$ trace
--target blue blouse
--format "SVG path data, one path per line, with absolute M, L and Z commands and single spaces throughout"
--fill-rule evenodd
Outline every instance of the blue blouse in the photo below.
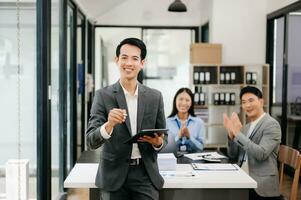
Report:
M 177 151 L 181 151 L 181 146 L 185 145 L 186 152 L 191 153 L 196 152 L 200 152 L 203 150 L 204 146 L 204 138 L 205 126 L 203 120 L 198 117 L 194 117 L 190 115 L 189 116 L 186 123 L 186 127 L 188 128 L 190 134 L 190 138 L 188 139 L 184 136 L 180 139 L 179 140 L 178 134 L 181 127 L 181 122 L 177 115 L 175 115 L 175 116 L 167 118 L 166 123 L 167 128 L 169 129 L 168 132 L 169 136 L 171 136 L 175 138 L 176 145 L 177 147 Z

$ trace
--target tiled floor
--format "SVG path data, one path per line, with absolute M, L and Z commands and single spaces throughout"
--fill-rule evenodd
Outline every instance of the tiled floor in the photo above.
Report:
M 72 189 L 74 190 L 69 190 L 68 195 L 68 200 L 88 200 L 88 197 L 89 193 L 87 189 Z M 292 178 L 288 176 L 284 176 L 284 181 L 285 185 L 284 189 L 282 193 L 284 196 L 288 197 L 290 192 L 290 186 L 292 182 Z M 299 183 L 298 195 L 297 199 L 300 200 L 301 200 L 301 183 Z

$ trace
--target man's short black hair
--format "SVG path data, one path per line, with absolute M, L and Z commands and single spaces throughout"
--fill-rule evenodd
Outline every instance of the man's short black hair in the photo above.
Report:
M 123 45 L 127 44 L 132 45 L 138 47 L 141 51 L 141 55 L 140 53 L 141 60 L 144 60 L 146 56 L 147 53 L 146 46 L 143 41 L 137 38 L 127 38 L 120 42 L 121 43 L 117 46 L 116 51 L 116 55 L 118 58 L 120 54 L 120 50 Z
M 243 88 L 242 88 L 240 92 L 240 99 L 242 99 L 242 96 L 247 93 L 251 93 L 258 97 L 258 98 L 262 99 L 263 97 L 262 93 L 258 88 L 251 86 L 247 86 Z

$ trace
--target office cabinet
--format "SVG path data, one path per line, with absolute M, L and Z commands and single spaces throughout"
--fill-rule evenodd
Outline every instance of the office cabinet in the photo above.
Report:
M 218 148 L 227 146 L 227 133 L 223 126 L 223 113 L 225 113 L 229 116 L 233 112 L 237 112 L 243 125 L 247 124 L 247 120 L 240 103 L 240 99 L 239 95 L 242 88 L 248 85 L 252 85 L 258 88 L 263 92 L 264 106 L 265 112 L 269 112 L 269 65 L 265 64 L 259 65 L 207 65 L 195 64 L 191 66 L 191 74 L 190 81 L 191 87 L 194 93 L 194 104 L 195 114 L 204 120 L 206 126 L 205 147 L 214 147 Z

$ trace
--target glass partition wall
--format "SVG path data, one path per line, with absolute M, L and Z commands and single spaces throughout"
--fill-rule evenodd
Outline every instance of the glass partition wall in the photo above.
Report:
M 72 115 L 73 114 L 72 107 L 72 99 L 73 101 L 72 92 L 72 67 L 74 64 L 74 48 L 73 44 L 74 36 L 74 32 L 72 31 L 74 28 L 74 21 L 75 19 L 74 8 L 68 5 L 67 10 L 67 50 L 66 54 L 67 60 L 67 72 L 66 76 L 67 80 L 67 106 L 66 104 L 67 112 L 67 160 L 66 167 L 68 172 L 71 170 L 73 157 L 73 144 L 72 140 L 73 138 Z
M 17 190 L 16 184 L 20 183 L 21 191 L 28 186 L 28 199 L 58 199 L 63 197 L 63 182 L 66 174 L 60 172 L 61 167 L 64 171 L 69 171 L 77 159 L 76 149 L 79 145 L 79 150 L 83 150 L 82 145 L 85 121 L 81 121 L 84 119 L 85 85 L 85 17 L 72 2 L 52 0 L 50 5 L 46 0 L 37 1 L 6 1 L 0 0 L 0 90 L 1 94 L 0 115 L 1 126 L 0 143 L 0 199 L 13 199 L 7 192 L 6 185 Z M 10 163 L 11 159 L 26 159 L 28 163 L 28 173 L 23 174 L 28 178 L 28 184 L 18 181 L 19 176 L 13 169 L 9 175 L 5 172 Z M 45 135 L 50 135 L 49 139 L 41 143 L 41 138 Z M 65 137 L 65 148 L 60 148 L 61 140 Z M 66 12 L 63 16 L 60 9 L 64 4 Z M 64 106 L 60 104 L 61 96 L 65 96 Z M 65 52 L 60 49 L 62 42 L 66 48 Z M 46 24 L 48 28 L 41 30 L 41 24 Z M 41 64 L 48 59 L 50 66 Z M 65 64 L 61 66 L 61 58 L 66 59 Z M 62 37 L 62 31 L 66 32 L 66 37 Z M 63 75 L 66 83 L 60 81 Z M 67 67 L 65 71 L 60 69 L 63 66 Z M 50 178 L 40 179 L 41 175 Z M 42 173 L 50 169 L 47 175 Z M 59 117 L 66 116 L 67 120 Z M 47 15 L 51 9 L 51 15 Z M 43 107 L 43 111 L 37 108 Z M 65 130 L 60 126 L 66 126 Z M 69 157 L 64 158 L 63 154 Z M 38 101 L 43 102 L 38 105 Z M 62 22 L 66 24 L 61 26 Z M 42 82 L 44 78 L 46 82 Z M 41 114 L 45 111 L 45 115 Z M 11 181 L 15 181 L 12 185 Z
M 60 137 L 59 132 L 59 4 L 59 0 L 52 0 L 51 3 L 51 170 L 51 184 L 52 182 L 51 193 L 52 199 L 56 199 L 59 195 L 61 191 L 59 189 L 59 141 Z
M 195 31 L 193 28 L 189 29 L 163 28 L 138 28 L 106 27 L 97 27 L 95 31 L 95 42 L 96 46 L 95 51 L 95 76 L 95 88 L 96 90 L 117 81 L 119 77 L 119 72 L 114 60 L 115 54 L 115 50 L 120 41 L 128 37 L 134 37 L 142 39 L 146 44 L 148 52 L 147 51 L 146 63 L 143 72 L 143 84 L 161 91 L 163 95 L 165 110 L 165 114 L 169 114 L 171 112 L 172 100 L 175 93 L 180 87 L 189 87 L 189 60 L 190 44 L 195 43 Z M 168 85 L 168 87 L 161 88 L 162 85 Z
M 76 34 L 77 42 L 76 46 L 77 52 L 77 58 L 76 62 L 77 70 L 77 84 L 76 82 L 77 90 L 77 139 L 76 137 L 77 143 L 77 155 L 79 156 L 81 152 L 85 150 L 85 133 L 86 121 L 85 114 L 86 108 L 85 110 L 86 105 L 85 100 L 85 81 L 86 75 L 85 77 L 86 72 L 85 65 L 85 19 L 83 15 L 79 12 L 77 14 L 77 23 Z
M 37 97 L 36 92 L 37 88 L 36 81 L 36 59 L 37 55 L 36 48 L 36 1 L 24 2 L 20 2 L 17 7 L 16 2 L 0 0 L 0 91 L 1 95 L 0 114 L 1 129 L 0 140 L 0 193 L 6 193 L 5 177 L 9 175 L 5 171 L 7 165 L 11 159 L 24 159 L 28 160 L 29 194 L 29 198 L 36 198 L 36 192 L 37 184 L 36 180 L 37 162 L 37 139 L 36 109 Z M 12 176 L 17 175 L 15 170 L 10 176 L 12 181 Z M 20 185 L 21 189 L 24 185 Z M 13 187 L 16 185 L 8 185 Z M 19 29 L 17 26 L 19 23 Z
M 271 115 L 280 121 L 282 132 L 282 143 L 292 147 L 300 151 L 301 149 L 301 136 L 300 138 L 301 125 L 301 60 L 299 55 L 301 50 L 301 40 L 300 38 L 301 30 L 300 26 L 301 22 L 301 2 L 297 2 L 287 7 L 270 14 L 267 19 L 267 63 L 270 63 L 271 67 L 271 72 L 270 77 L 272 81 L 270 88 L 272 92 L 270 106 L 271 104 Z
M 189 79 L 190 75 L 189 70 L 190 67 L 189 62 L 190 56 L 189 54 L 190 50 L 190 46 L 194 41 L 194 35 L 192 30 L 188 30 L 158 29 L 144 29 L 143 34 L 143 39 L 145 42 L 148 49 L 148 53 L 146 65 L 143 73 L 144 75 L 143 80 L 144 84 L 150 87 L 160 90 L 163 96 L 164 101 L 165 115 L 167 116 L 171 113 L 173 101 L 173 98 L 177 90 L 182 87 L 189 87 Z M 166 85 L 166 87 L 162 87 L 162 85 Z
M 273 79 L 272 97 L 271 115 L 281 123 L 282 109 L 282 101 L 283 73 L 283 63 L 284 41 L 284 36 L 285 24 L 284 17 L 280 17 L 280 18 L 274 20 L 274 48 L 273 55 L 274 53 L 273 66 Z
M 300 55 L 301 49 L 301 37 L 300 39 L 301 31 L 301 9 L 294 12 L 290 12 L 288 15 L 288 19 L 287 38 L 288 36 L 287 45 L 287 80 L 287 102 L 288 106 L 287 125 L 287 140 L 292 147 L 301 151 L 301 143 L 300 139 L 301 139 L 300 135 L 301 131 L 301 59 Z

